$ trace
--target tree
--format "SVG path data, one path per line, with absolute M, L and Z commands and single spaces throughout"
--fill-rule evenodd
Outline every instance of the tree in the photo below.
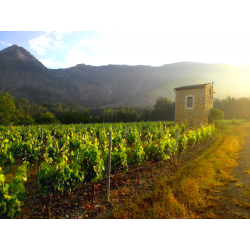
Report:
M 0 124 L 1 124 L 5 125 L 11 123 L 9 122 L 14 122 L 15 118 L 16 107 L 14 102 L 14 98 L 7 92 L 5 93 L 1 93 L 0 91 Z
M 224 118 L 224 114 L 223 111 L 219 110 L 220 109 L 213 108 L 212 110 L 211 108 L 210 114 L 208 118 L 208 122 L 211 123 L 215 121 L 215 120 L 219 120 Z
M 29 124 L 33 124 L 34 122 L 33 118 L 28 114 L 23 114 L 18 110 L 17 109 L 16 114 L 15 124 L 20 125 L 25 124 L 25 125 Z
M 56 119 L 54 114 L 50 112 L 45 112 L 47 113 L 42 114 L 37 121 L 38 123 L 43 124 L 50 123 L 48 124 L 52 123 L 56 123 L 58 122 L 57 119 Z
M 156 120 L 174 120 L 174 103 L 172 103 L 169 99 L 161 97 L 160 96 L 156 103 L 154 107 L 153 114 L 153 119 Z
M 139 120 L 142 121 L 150 121 L 152 117 L 152 110 L 149 108 L 145 108 L 139 115 Z

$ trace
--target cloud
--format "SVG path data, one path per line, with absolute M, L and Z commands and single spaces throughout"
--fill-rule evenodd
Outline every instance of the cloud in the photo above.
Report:
M 1 44 L 9 46 L 12 46 L 12 44 L 6 43 L 2 41 L 0 41 Z
M 207 62 L 212 63 L 216 62 L 231 63 L 240 63 L 240 61 L 247 63 L 250 52 L 248 54 L 247 44 L 249 44 L 250 38 L 250 34 L 246 34 L 240 35 L 239 33 L 230 35 L 224 33 L 188 32 L 110 32 L 105 34 L 102 38 L 96 38 L 81 40 L 78 44 L 86 53 L 93 49 L 94 51 L 89 59 L 89 64 L 98 66 L 101 65 L 113 64 L 144 65 L 160 66 L 169 63 L 188 61 Z
M 60 48 L 65 49 L 67 49 L 67 47 L 63 45 L 63 42 L 61 41 L 54 41 L 55 46 L 60 49 Z
M 66 63 L 56 62 L 53 63 L 55 67 L 56 66 L 58 68 L 66 68 L 67 67 Z
M 55 32 L 56 36 L 57 36 L 57 40 L 53 40 L 49 35 L 51 33 L 50 31 L 46 31 L 45 34 L 33 39 L 29 40 L 29 45 L 30 43 L 31 48 L 35 49 L 40 55 L 44 55 L 47 49 L 52 49 L 54 50 L 55 48 L 62 49 L 66 49 L 68 48 L 64 45 L 63 41 L 60 41 L 61 37 L 62 39 L 62 34 L 66 33 L 70 33 L 68 32 Z M 42 59 L 45 60 L 47 59 Z
M 54 33 L 57 39 L 58 40 L 62 39 L 63 35 L 65 34 L 69 34 L 73 31 L 55 31 Z
M 214 63 L 218 62 L 236 65 L 249 64 L 250 52 L 248 45 L 250 42 L 250 34 L 242 33 L 238 32 L 233 34 L 229 33 L 213 32 L 208 33 L 204 32 L 190 32 L 111 32 L 102 34 L 101 38 L 97 36 L 90 39 L 83 39 L 76 42 L 77 47 L 70 49 L 70 44 L 68 45 L 61 40 L 57 40 L 53 33 L 54 40 L 48 44 L 53 46 L 57 49 L 65 49 L 65 43 L 68 48 L 64 61 L 58 61 L 61 59 L 48 60 L 43 62 L 49 67 L 60 68 L 71 67 L 82 63 L 95 66 L 114 64 L 141 65 L 146 65 L 159 66 L 170 63 L 186 61 Z M 64 53 L 60 53 L 61 58 Z
M 51 68 L 54 64 L 52 59 L 48 58 L 46 59 L 39 59 L 42 64 L 47 67 Z
M 51 58 L 47 58 L 45 59 L 39 59 L 40 62 L 45 66 L 49 68 L 66 68 L 69 67 L 65 64 L 67 63 L 57 62 L 53 62 L 55 61 Z
M 82 47 L 89 47 L 95 50 L 99 49 L 103 49 L 107 44 L 107 40 L 103 38 L 97 38 L 95 37 L 91 39 L 87 39 L 79 40 L 81 41 L 77 44 L 80 45 Z
M 44 55 L 44 54 L 46 51 L 46 49 L 53 48 L 50 44 L 53 40 L 51 38 L 44 35 L 42 35 L 37 38 L 36 38 L 29 40 L 29 45 L 30 43 L 31 48 L 35 49 L 39 54 Z
M 91 57 L 88 56 L 83 52 L 79 50 L 75 49 L 71 49 L 67 55 L 65 62 L 66 62 L 66 66 L 69 67 L 75 66 L 75 65 L 84 63 L 85 64 L 91 64 Z
M 171 52 L 172 48 L 168 47 L 170 38 L 161 33 L 154 32 L 153 34 L 145 32 L 107 32 L 103 37 L 99 38 L 95 37 L 91 39 L 84 39 L 77 43 L 86 51 L 92 50 L 91 65 L 99 66 L 100 65 L 117 64 L 140 65 L 138 64 L 153 65 L 158 66 L 163 65 Z
M 91 57 L 88 56 L 83 52 L 79 50 L 75 49 L 71 49 L 68 53 L 66 57 L 65 62 L 54 62 L 52 58 L 40 59 L 39 59 L 46 67 L 51 68 L 67 68 L 75 66 L 78 64 L 83 64 L 81 63 L 93 65 L 91 64 L 92 62 Z

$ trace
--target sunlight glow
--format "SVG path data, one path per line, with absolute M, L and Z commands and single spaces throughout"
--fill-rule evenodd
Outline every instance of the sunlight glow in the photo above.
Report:
M 173 32 L 169 33 L 159 32 L 107 32 L 101 37 L 94 37 L 90 39 L 83 39 L 78 43 L 79 47 L 78 55 L 75 48 L 69 51 L 65 63 L 68 66 L 73 66 L 78 63 L 82 63 L 99 66 L 100 65 L 116 64 L 139 65 L 146 65 L 159 66 L 170 63 L 186 61 L 214 63 L 221 63 L 235 65 L 250 65 L 250 52 L 249 48 L 250 40 L 250 33 L 220 33 L 216 32 L 212 33 Z

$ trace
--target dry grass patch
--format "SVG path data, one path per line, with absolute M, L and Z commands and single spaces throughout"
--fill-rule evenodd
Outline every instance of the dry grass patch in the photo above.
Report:
M 249 174 L 250 174 L 250 169 L 246 170 L 248 171 L 244 171 L 244 173 Z
M 124 205 L 115 205 L 109 218 L 204 218 L 199 214 L 207 213 L 206 209 L 211 205 L 211 199 L 208 198 L 212 191 L 221 186 L 226 185 L 221 181 L 230 182 L 234 182 L 238 180 L 232 178 L 232 170 L 237 164 L 238 153 L 243 142 L 244 128 L 249 127 L 249 123 L 248 126 L 228 126 L 223 130 L 218 132 L 217 137 L 218 139 L 216 143 L 199 157 L 194 159 L 188 164 L 182 167 L 172 176 L 163 176 L 154 190 L 141 194 L 136 201 L 129 201 Z M 213 218 L 217 217 L 211 211 L 208 217 Z M 214 196 L 213 201 L 218 201 L 219 197 Z M 216 193 L 220 191 L 213 191 Z
M 236 183 L 235 186 L 238 188 L 242 188 L 244 186 L 240 183 Z

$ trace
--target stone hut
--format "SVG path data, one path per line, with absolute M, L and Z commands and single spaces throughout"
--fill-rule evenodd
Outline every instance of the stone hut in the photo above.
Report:
M 184 86 L 176 88 L 174 90 L 176 94 L 175 105 L 175 122 L 179 124 L 182 123 L 187 122 L 188 126 L 193 127 L 199 127 L 201 124 L 206 125 L 208 124 L 208 117 L 213 106 L 213 93 L 214 95 L 213 87 L 213 83 L 208 83 L 204 84 L 194 85 L 188 86 Z

